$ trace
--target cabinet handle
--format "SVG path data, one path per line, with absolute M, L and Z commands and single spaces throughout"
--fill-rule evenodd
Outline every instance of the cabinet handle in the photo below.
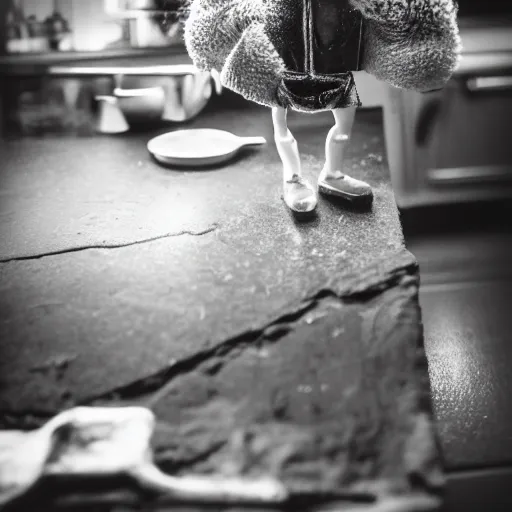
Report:
M 468 79 L 466 83 L 468 88 L 471 92 L 490 91 L 501 91 L 512 90 L 512 76 L 490 76 L 486 77 L 475 77 Z

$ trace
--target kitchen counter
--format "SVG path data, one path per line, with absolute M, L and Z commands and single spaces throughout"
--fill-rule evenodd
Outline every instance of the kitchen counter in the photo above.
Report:
M 269 146 L 248 151 L 223 168 L 191 172 L 162 168 L 149 158 L 145 146 L 148 138 L 173 127 L 118 136 L 29 138 L 2 141 L 0 236 L 0 337 L 2 344 L 0 402 L 0 421 L 4 428 L 30 428 L 72 405 L 145 405 L 154 411 L 159 422 L 153 443 L 158 463 L 169 472 L 216 472 L 245 458 L 239 472 L 274 472 L 294 490 L 315 492 L 344 489 L 368 511 L 391 496 L 432 509 L 437 506 L 442 473 L 432 427 L 427 366 L 422 346 L 417 264 L 406 250 L 383 153 L 382 117 L 379 110 L 359 111 L 347 162 L 352 175 L 370 182 L 376 191 L 373 208 L 362 211 L 322 198 L 316 217 L 300 222 L 286 210 L 281 197 L 281 173 L 268 110 L 231 97 L 224 110 L 212 106 L 189 126 L 223 128 L 241 135 L 264 135 Z M 301 146 L 306 176 L 314 179 L 323 164 L 323 143 L 332 121 L 330 114 L 290 115 L 290 126 Z M 239 445 L 241 431 L 249 444 Z
M 509 317 L 505 312 L 509 296 L 511 238 L 483 227 L 481 209 L 461 219 L 467 234 L 433 233 L 407 242 L 422 267 L 422 303 L 431 387 L 428 380 L 418 305 L 418 273 L 415 259 L 406 251 L 386 165 L 380 110 L 359 110 L 347 161 L 351 173 L 373 184 L 376 197 L 373 209 L 361 212 L 322 198 L 317 217 L 301 223 L 286 211 L 280 196 L 281 173 L 268 111 L 226 93 L 223 104 L 213 102 L 200 117 L 186 126 L 223 128 L 242 135 L 264 135 L 270 143 L 266 147 L 248 150 L 225 167 L 195 172 L 159 167 L 144 149 L 149 138 L 172 129 L 173 125 L 114 136 L 20 138 L 0 141 L 0 349 L 0 424 L 1 428 L 36 428 L 57 412 L 74 405 L 145 405 L 155 412 L 158 422 L 153 442 L 157 461 L 169 473 L 214 472 L 243 459 L 246 472 L 271 471 L 284 478 L 292 488 L 312 491 L 358 485 L 366 491 L 353 497 L 370 510 L 393 486 L 400 495 L 410 496 L 412 481 L 431 509 L 437 502 L 436 484 L 440 465 L 430 423 L 430 386 L 443 461 L 448 472 L 447 511 L 480 511 L 493 503 L 493 510 L 510 510 L 511 450 L 507 427 L 510 423 L 507 376 Z M 45 483 L 13 508 L 30 511 L 32 500 L 51 506 L 108 510 L 139 505 L 143 497 L 124 480 L 111 482 Z M 306 175 L 314 179 L 323 165 L 323 140 L 332 122 L 328 114 L 309 116 L 290 113 L 290 127 L 299 141 Z M 416 482 L 405 460 L 412 460 L 422 478 Z M 438 213 L 436 222 L 446 230 L 449 218 Z M 241 431 L 254 442 L 235 443 Z M 483 234 L 469 234 L 468 221 Z M 256 445 L 262 450 L 257 457 L 249 456 Z M 384 479 L 376 489 L 375 477 Z

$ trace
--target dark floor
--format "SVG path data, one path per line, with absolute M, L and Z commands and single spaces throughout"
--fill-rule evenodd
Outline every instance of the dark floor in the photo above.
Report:
M 449 474 L 446 510 L 510 510 L 512 506 L 512 400 L 510 392 L 512 388 L 511 356 L 512 252 L 512 229 L 509 203 L 496 204 L 475 204 L 446 208 L 440 211 L 422 210 L 404 213 L 407 245 L 420 262 L 422 285 L 420 295 L 424 322 L 425 338 L 437 425 Z
M 512 302 L 512 231 L 509 216 L 503 216 L 510 205 L 482 205 L 467 205 L 446 216 L 443 228 L 431 229 L 438 222 L 428 210 L 411 215 L 409 231 L 416 225 L 419 234 L 408 233 L 407 245 L 419 261 L 422 281 L 421 300 L 425 331 L 425 342 L 429 361 L 435 408 L 446 461 L 449 469 L 466 469 L 508 465 L 512 463 L 512 438 L 510 426 L 512 421 L 512 399 L 508 391 L 512 385 L 509 364 L 511 353 L 510 338 L 512 319 L 509 313 Z

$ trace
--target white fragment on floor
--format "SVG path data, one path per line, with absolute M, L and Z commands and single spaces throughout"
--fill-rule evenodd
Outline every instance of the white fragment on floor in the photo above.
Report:
M 0 431 L 0 507 L 27 492 L 43 475 L 91 477 L 127 474 L 133 477 L 141 486 L 155 490 L 180 500 L 224 502 L 235 503 L 251 502 L 258 503 L 281 503 L 287 499 L 287 491 L 281 483 L 272 478 L 256 480 L 252 479 L 199 476 L 173 477 L 162 473 L 153 463 L 150 442 L 155 422 L 154 414 L 147 409 L 137 407 L 115 408 L 99 408 L 79 407 L 61 413 L 37 430 L 29 432 L 9 431 Z

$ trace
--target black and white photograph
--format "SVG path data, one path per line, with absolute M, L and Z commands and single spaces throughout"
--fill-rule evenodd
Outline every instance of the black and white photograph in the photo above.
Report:
M 0 0 L 0 512 L 512 512 L 512 0 Z

